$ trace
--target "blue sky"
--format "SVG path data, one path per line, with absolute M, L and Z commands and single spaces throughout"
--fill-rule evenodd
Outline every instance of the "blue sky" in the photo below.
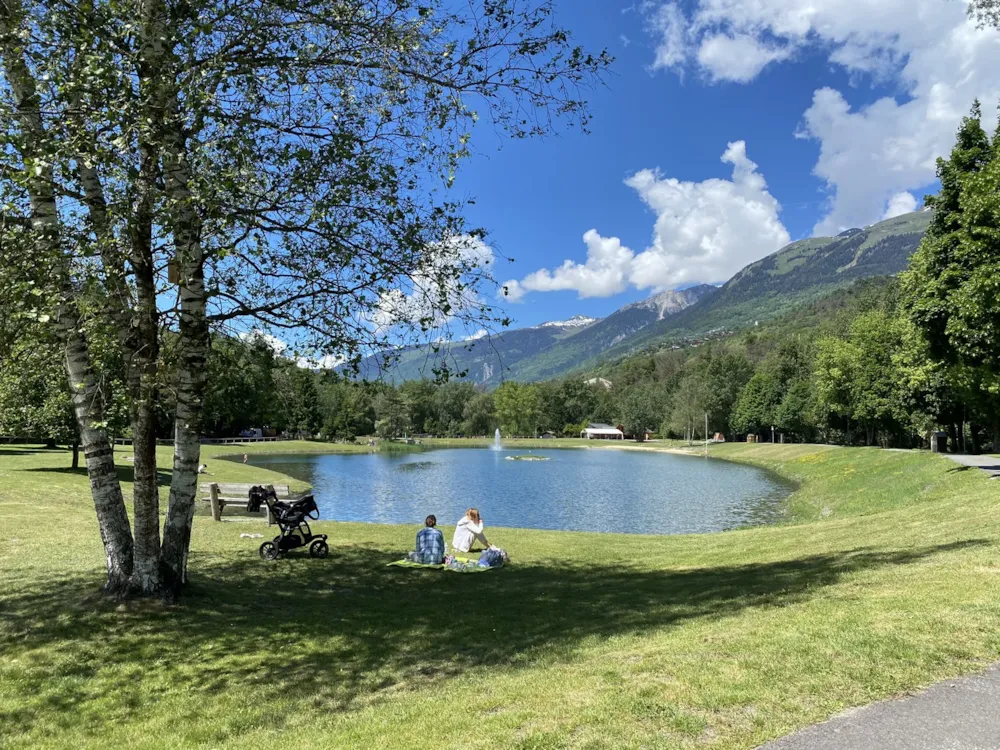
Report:
M 472 224 L 486 227 L 498 259 L 496 279 L 515 282 L 517 303 L 507 305 L 518 326 L 580 314 L 601 316 L 658 290 L 700 282 L 722 282 L 748 262 L 769 254 L 787 241 L 870 223 L 916 206 L 934 182 L 933 160 L 950 147 L 950 137 L 974 96 L 981 96 L 988 113 L 999 96 L 1000 40 L 995 32 L 977 31 L 965 18 L 962 3 L 949 0 L 694 0 L 680 5 L 670 2 L 621 3 L 592 0 L 557 0 L 558 19 L 589 49 L 607 48 L 617 58 L 607 84 L 590 95 L 593 116 L 590 135 L 564 130 L 557 138 L 502 143 L 490 132 L 476 133 L 474 155 L 461 172 L 455 188 L 477 200 L 467 213 Z

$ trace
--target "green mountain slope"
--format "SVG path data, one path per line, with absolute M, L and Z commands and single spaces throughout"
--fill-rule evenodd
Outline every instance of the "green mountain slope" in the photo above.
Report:
M 622 308 L 606 318 L 599 320 L 578 316 L 565 321 L 547 323 L 531 328 L 509 330 L 492 337 L 443 345 L 437 352 L 422 348 L 411 348 L 397 353 L 397 361 L 385 376 L 395 382 L 434 376 L 434 370 L 446 365 L 450 373 L 463 373 L 474 382 L 486 385 L 497 385 L 504 379 L 542 379 L 574 367 L 623 341 L 627 341 L 646 328 L 679 313 L 702 298 L 716 291 L 715 287 L 704 285 L 682 290 L 670 290 Z M 377 372 L 377 361 L 373 358 L 361 363 L 361 375 L 366 378 Z M 559 351 L 558 359 L 550 360 L 546 352 Z
M 529 328 L 506 331 L 497 336 L 445 345 L 435 352 L 422 347 L 398 351 L 398 360 L 388 373 L 380 371 L 374 357 L 362 363 L 360 377 L 382 377 L 395 382 L 433 376 L 443 363 L 452 374 L 464 373 L 473 382 L 493 386 L 505 379 L 540 381 L 594 368 L 600 364 L 650 346 L 669 345 L 744 327 L 779 316 L 861 279 L 894 275 L 905 268 L 929 224 L 931 212 L 921 211 L 886 220 L 864 229 L 851 229 L 835 237 L 804 239 L 744 268 L 720 288 L 704 285 L 684 290 L 671 290 L 626 306 L 601 320 L 579 317 Z
M 642 348 L 695 338 L 721 329 L 732 330 L 776 317 L 862 278 L 894 275 L 905 269 L 910 256 L 916 249 L 931 219 L 930 211 L 920 211 L 887 220 L 863 229 L 853 229 L 831 238 L 812 238 L 795 242 L 769 256 L 746 267 L 718 290 L 675 315 L 643 328 L 635 334 L 608 347 L 595 356 L 573 360 L 577 348 L 570 342 L 557 344 L 531 359 L 519 364 L 518 377 L 528 380 L 540 380 L 594 367 L 603 360 L 620 357 Z

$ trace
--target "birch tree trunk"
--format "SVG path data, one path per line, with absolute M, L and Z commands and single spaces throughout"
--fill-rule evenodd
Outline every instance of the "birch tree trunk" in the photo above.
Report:
M 200 222 L 192 210 L 179 210 L 178 223 L 173 229 L 180 262 L 180 286 L 181 308 L 178 349 L 178 364 L 173 467 L 169 501 L 164 531 L 162 555 L 164 563 L 171 572 L 169 586 L 176 592 L 186 580 L 187 563 L 200 459 L 200 432 L 205 380 L 205 363 L 209 341 L 204 282 L 203 253 L 199 237 Z M 185 171 L 172 154 L 164 159 L 168 176 L 168 192 L 184 203 L 182 196 L 186 191 L 177 175 Z
M 159 327 L 151 239 L 151 196 L 152 183 L 141 187 L 133 220 L 132 261 L 136 289 L 135 344 L 131 358 L 130 390 L 131 394 L 131 420 L 135 458 L 134 469 L 133 523 L 136 550 L 135 559 L 134 583 L 139 592 L 149 594 L 159 592 L 162 583 L 161 564 L 159 493 L 157 485 L 156 424 L 154 408 L 158 390 Z M 144 154 L 143 172 L 148 173 L 149 156 Z
M 116 244 L 108 219 L 106 201 L 98 173 L 81 154 L 77 173 L 84 192 L 93 231 L 100 248 L 108 296 L 108 309 L 116 323 L 128 370 L 134 460 L 133 465 L 133 512 L 134 558 L 131 587 L 136 593 L 151 594 L 160 590 L 160 540 L 154 407 L 157 391 L 156 382 L 159 351 L 158 338 L 158 317 L 152 251 L 152 186 L 156 171 L 154 155 L 151 159 L 145 154 L 129 232 L 130 249 L 129 253 L 135 281 L 136 308 L 133 315 L 124 264 L 124 255 Z
M 191 189 L 192 177 L 188 161 L 186 138 L 176 104 L 178 94 L 173 90 L 169 104 L 162 160 L 172 233 L 180 272 L 179 287 L 181 310 L 179 323 L 174 456 L 170 495 L 164 531 L 162 559 L 170 574 L 167 586 L 176 594 L 187 579 L 187 564 L 200 458 L 200 433 L 205 384 L 205 365 L 209 344 L 209 329 L 206 312 L 206 293 L 204 281 L 204 250 L 201 242 L 202 220 L 195 206 Z
M 103 414 L 85 339 L 79 332 L 71 303 L 67 301 L 60 306 L 57 325 L 65 344 L 67 369 L 73 406 L 79 429 L 101 536 L 105 548 L 107 571 L 106 591 L 116 596 L 123 596 L 130 591 L 133 568 L 133 543 L 123 495 L 114 462 L 113 449 L 104 430 L 97 425 L 103 424 Z
M 103 412 L 86 340 L 81 330 L 70 274 L 69 262 L 61 247 L 59 214 L 55 195 L 52 165 L 45 162 L 41 151 L 46 135 L 35 81 L 25 61 L 18 28 L 21 9 L 13 0 L 6 0 L 0 4 L 0 53 L 3 57 L 3 69 L 15 100 L 23 138 L 21 153 L 28 179 L 27 186 L 32 215 L 31 219 L 36 245 L 43 257 L 54 260 L 58 292 L 55 325 L 65 348 L 65 358 L 71 398 L 84 452 L 101 535 L 106 554 L 107 576 L 106 591 L 118 595 L 127 591 L 133 567 L 133 543 L 123 497 L 113 458 L 113 449 L 103 428 Z

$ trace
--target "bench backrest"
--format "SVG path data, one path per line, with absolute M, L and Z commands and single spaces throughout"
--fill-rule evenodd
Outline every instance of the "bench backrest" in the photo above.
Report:
M 262 486 L 266 487 L 270 485 L 259 483 L 253 484 L 249 483 L 200 483 L 199 488 L 201 494 L 210 495 L 211 491 L 210 488 L 212 484 L 218 485 L 220 495 L 229 496 L 239 496 L 244 497 L 248 496 L 251 488 L 255 486 Z M 290 497 L 289 485 L 272 485 L 278 498 L 285 498 Z

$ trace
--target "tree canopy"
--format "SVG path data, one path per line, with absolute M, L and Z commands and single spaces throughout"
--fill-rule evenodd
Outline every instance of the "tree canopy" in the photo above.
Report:
M 364 355 L 439 334 L 451 324 L 503 325 L 487 301 L 492 257 L 482 229 L 465 225 L 463 200 L 451 190 L 458 164 L 469 155 L 477 120 L 501 137 L 522 138 L 548 134 L 563 124 L 587 126 L 584 90 L 601 80 L 611 58 L 576 47 L 554 20 L 551 3 L 501 0 L 455 6 L 442 0 L 328 0 L 227 2 L 218 0 L 90 0 L 82 3 L 6 0 L 0 7 L 0 111 L 4 115 L 0 156 L 0 245 L 6 261 L 1 284 L 16 311 L 0 318 L 0 337 L 27 320 L 50 326 L 64 349 L 69 393 L 84 446 L 108 562 L 108 591 L 176 594 L 185 581 L 213 332 L 275 334 L 300 355 L 354 364 Z M 126 371 L 135 475 L 131 522 L 117 478 L 88 327 L 97 318 L 109 320 Z M 170 494 L 161 540 L 155 438 L 164 392 L 172 404 L 174 452 Z M 298 410 L 293 420 L 298 429 L 316 429 L 315 415 Z

